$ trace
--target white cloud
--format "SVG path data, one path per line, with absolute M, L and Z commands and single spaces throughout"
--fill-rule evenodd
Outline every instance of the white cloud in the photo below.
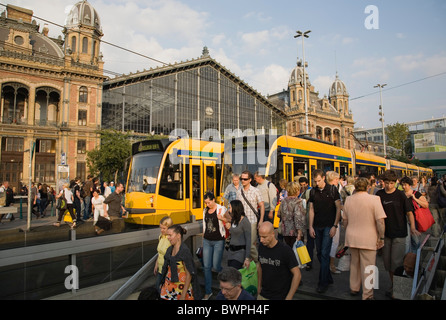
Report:
M 251 76 L 247 78 L 247 82 L 251 84 L 251 86 L 262 94 L 266 96 L 268 94 L 273 94 L 282 91 L 287 86 L 290 74 L 290 71 L 282 66 L 276 64 L 272 64 L 262 69 L 257 71 Z
M 318 76 L 312 83 L 314 86 L 316 91 L 319 91 L 320 93 L 319 97 L 322 99 L 325 93 L 328 97 L 329 90 L 334 81 L 334 78 L 331 76 Z
M 383 57 L 381 58 L 362 58 L 354 60 L 352 66 L 354 70 L 351 76 L 353 78 L 372 78 L 377 80 L 375 81 L 383 81 L 388 79 L 390 75 L 388 67 L 387 58 Z
M 244 50 L 248 53 L 264 54 L 268 53 L 277 46 L 277 41 L 281 41 L 285 38 L 291 34 L 288 28 L 283 26 L 279 26 L 268 30 L 263 30 L 255 32 L 247 33 L 241 33 L 240 36 Z
M 255 19 L 261 22 L 267 22 L 272 20 L 273 19 L 269 16 L 267 16 L 262 12 L 255 12 L 253 11 L 248 13 L 243 17 L 246 19 Z
M 446 53 L 444 52 L 442 53 L 427 57 L 423 54 L 402 55 L 394 57 L 394 61 L 397 67 L 401 70 L 407 72 L 411 71 L 415 71 L 419 72 L 424 75 L 432 75 L 440 73 L 446 71 Z

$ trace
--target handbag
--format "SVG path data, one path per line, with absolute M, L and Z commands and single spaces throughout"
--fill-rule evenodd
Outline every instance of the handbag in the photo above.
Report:
M 96 223 L 96 226 L 104 230 L 110 230 L 111 226 L 112 223 L 110 219 L 107 218 L 100 215 L 99 214 L 98 219 Z
M 239 270 L 242 276 L 242 279 L 241 284 L 243 288 L 244 289 L 253 296 L 255 297 L 257 295 L 258 287 L 257 289 L 258 284 L 258 280 L 257 267 L 256 263 L 253 261 L 251 261 L 249 267 L 240 269 Z
M 304 267 L 307 263 L 311 262 L 311 258 L 310 258 L 308 250 L 305 244 L 300 240 L 298 241 L 296 240 L 293 246 L 293 250 L 295 253 L 300 268 Z
M 66 210 L 67 208 L 67 203 L 65 199 L 66 198 L 60 198 L 58 199 L 57 200 L 56 209 L 61 210 Z
M 258 211 L 254 209 L 250 202 L 249 202 L 244 194 L 243 190 L 241 190 L 241 193 L 245 201 L 249 206 L 252 210 L 257 218 L 257 221 L 259 221 L 260 217 L 260 215 Z
M 202 259 L 203 257 L 203 247 L 199 247 L 196 251 L 196 255 L 198 259 Z
M 412 200 L 414 208 L 414 212 L 417 230 L 420 232 L 426 232 L 435 222 L 434 218 L 433 218 L 432 214 L 428 208 L 424 208 L 420 207 L 418 203 L 413 199 Z

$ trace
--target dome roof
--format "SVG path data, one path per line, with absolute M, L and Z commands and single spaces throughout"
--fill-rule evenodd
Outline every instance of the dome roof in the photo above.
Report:
M 345 85 L 343 81 L 340 80 L 337 74 L 336 73 L 336 78 L 332 85 L 331 86 L 329 92 L 330 92 L 330 96 L 343 95 L 348 95 L 348 93 Z
M 66 27 L 76 27 L 80 25 L 84 25 L 93 27 L 102 33 L 102 30 L 99 16 L 97 12 L 89 2 L 84 0 L 75 4 L 71 9 L 67 17 L 66 23 Z
M 289 81 L 289 85 L 300 84 L 303 86 L 303 68 L 300 63 L 292 70 Z M 306 82 L 307 86 L 310 86 L 311 85 L 307 71 L 305 71 L 306 77 Z

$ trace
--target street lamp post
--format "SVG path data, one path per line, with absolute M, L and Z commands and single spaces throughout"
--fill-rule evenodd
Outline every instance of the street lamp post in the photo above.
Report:
M 384 150 L 384 155 L 385 159 L 387 155 L 386 148 L 386 140 L 384 122 L 384 112 L 382 104 L 382 88 L 386 86 L 388 84 L 378 84 L 373 88 L 378 88 L 379 86 L 380 94 L 380 102 L 379 111 L 380 109 L 379 115 L 381 116 L 380 120 L 382 124 L 383 146 Z
M 304 89 L 304 100 L 305 112 L 305 116 L 306 134 L 309 134 L 308 115 L 307 97 L 306 92 L 306 83 L 305 64 L 305 55 L 304 42 L 304 38 L 309 38 L 308 34 L 312 31 L 310 30 L 304 32 L 298 31 L 296 31 L 297 34 L 293 37 L 295 38 L 302 37 L 302 44 L 303 64 L 303 69 Z

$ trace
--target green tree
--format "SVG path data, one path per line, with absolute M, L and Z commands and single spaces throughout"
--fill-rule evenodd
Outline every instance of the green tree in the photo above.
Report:
M 387 143 L 388 145 L 401 150 L 404 154 L 405 152 L 406 147 L 405 149 L 406 140 L 408 139 L 409 135 L 409 129 L 407 125 L 405 124 L 401 124 L 397 122 L 398 123 L 396 123 L 392 125 L 388 125 L 386 128 Z
M 101 144 L 93 150 L 87 152 L 87 164 L 90 174 L 96 175 L 101 174 L 104 181 L 109 181 L 114 180 L 115 174 L 124 167 L 125 161 L 131 154 L 131 143 L 130 134 L 114 130 L 102 130 L 97 133 L 100 135 Z

